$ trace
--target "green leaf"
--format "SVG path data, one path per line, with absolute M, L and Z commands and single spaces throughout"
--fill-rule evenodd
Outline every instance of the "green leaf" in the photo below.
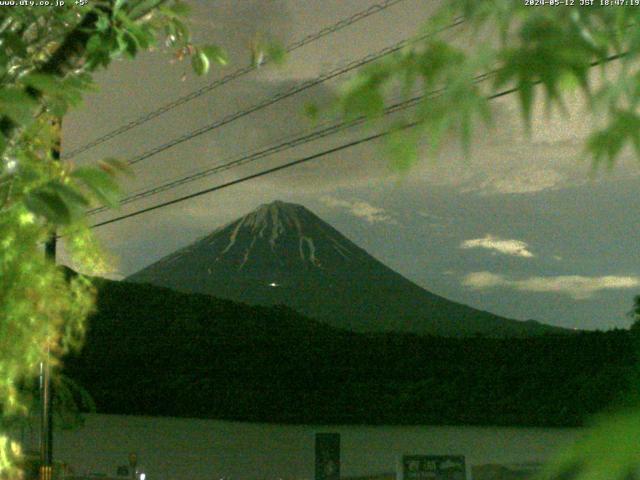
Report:
M 93 34 L 89 39 L 87 43 L 86 48 L 88 54 L 92 54 L 99 51 L 103 49 L 103 37 L 99 34 Z
M 50 181 L 44 185 L 30 192 L 25 198 L 25 204 L 29 210 L 38 215 L 42 216 L 48 220 L 60 225 L 67 225 L 80 215 L 84 209 L 89 205 L 87 198 L 80 192 L 74 188 L 56 181 Z
M 96 22 L 96 30 L 99 32 L 103 32 L 107 30 L 109 28 L 110 24 L 109 18 L 105 15 L 99 12 L 99 16 L 97 21 Z
M 586 432 L 585 436 L 570 447 L 564 450 L 556 459 L 549 463 L 539 478 L 543 480 L 553 480 L 563 478 L 569 478 L 573 480 L 596 480 L 600 479 L 623 480 L 630 478 L 637 468 L 640 460 L 638 452 L 638 444 L 640 440 L 640 410 L 632 410 L 601 418 L 596 425 Z
M 208 59 L 213 61 L 221 65 L 227 65 L 228 61 L 228 57 L 226 51 L 220 47 L 216 45 L 208 45 L 206 46 L 200 47 L 200 51 L 206 55 Z
M 429 127 L 429 144 L 430 152 L 433 156 L 437 153 L 447 133 L 449 133 L 453 119 L 449 116 L 445 116 L 433 120 L 428 123 Z
M 173 4 L 167 8 L 174 14 L 178 16 L 184 16 L 188 15 L 190 11 L 190 7 L 186 3 L 176 0 Z
M 586 146 L 587 152 L 592 155 L 594 169 L 604 163 L 608 168 L 612 167 L 616 159 L 622 151 L 626 144 L 630 144 L 637 150 L 640 146 L 640 116 L 633 111 L 623 110 L 616 110 L 612 119 L 608 125 L 604 128 L 593 132 L 588 138 Z
M 135 36 L 128 31 L 126 31 L 124 36 L 124 40 L 126 44 L 125 52 L 128 54 L 130 58 L 134 58 L 136 56 L 138 49 L 138 42 Z
M 197 50 L 192 56 L 192 65 L 193 69 L 197 75 L 202 75 L 206 74 L 209 70 L 210 64 L 209 60 L 207 56 L 204 52 Z
M 133 41 L 135 46 L 130 46 L 128 50 L 131 56 L 135 56 L 135 52 L 139 48 L 145 49 L 149 47 L 154 37 L 154 36 L 148 25 L 140 25 L 133 21 L 128 17 L 122 13 L 117 17 L 121 20 L 123 27 L 122 32 Z
M 36 73 L 32 73 L 22 77 L 22 82 L 43 93 L 49 95 L 55 95 L 59 93 L 61 88 L 61 83 L 55 76 Z
M 23 57 L 27 57 L 27 47 L 25 43 L 22 38 L 17 34 L 9 31 L 3 33 L 3 38 L 2 45 L 3 49 L 7 49 L 11 51 L 13 56 Z
M 30 123 L 33 119 L 34 113 L 37 106 L 38 102 L 25 92 L 24 90 L 13 87 L 9 87 L 0 89 L 0 113 L 7 116 L 17 123 L 23 125 Z
M 68 225 L 71 221 L 71 213 L 69 208 L 60 195 L 49 189 L 46 188 L 34 190 L 25 196 L 24 201 L 25 206 L 33 213 L 44 218 L 49 221 L 59 225 Z
M 82 98 L 82 89 L 86 89 L 88 84 L 82 79 L 74 77 L 69 77 L 61 80 L 51 75 L 47 75 L 34 73 L 23 76 L 21 81 L 26 85 L 42 93 L 46 102 L 47 110 L 55 116 L 61 116 L 65 114 L 70 106 L 78 105 Z M 88 43 L 98 36 L 93 35 Z
M 129 17 L 134 20 L 144 15 L 148 12 L 152 11 L 155 7 L 162 3 L 162 0 L 143 0 L 138 3 L 133 7 L 129 13 Z
M 184 23 L 177 19 L 173 19 L 170 24 L 172 27 L 174 32 L 178 39 L 185 43 L 189 43 L 191 38 L 190 32 L 188 28 Z
M 78 210 L 89 206 L 89 201 L 80 191 L 70 186 L 57 182 L 51 182 L 49 185 L 49 189 L 61 197 L 65 202 L 71 211 Z
M 522 109 L 522 113 L 525 123 L 528 131 L 531 125 L 532 107 L 535 96 L 535 84 L 527 80 L 524 80 L 519 83 L 518 95 L 519 95 Z
M 147 49 L 151 47 L 155 39 L 155 35 L 152 29 L 148 25 L 144 25 L 137 29 L 132 32 L 137 40 L 140 48 Z
M 117 43 L 117 48 L 118 52 L 124 53 L 128 51 L 129 45 L 127 38 L 126 32 L 123 30 L 119 30 L 121 31 L 118 31 L 116 39 Z
M 269 59 L 276 64 L 280 65 L 284 63 L 286 59 L 286 49 L 280 42 L 272 41 L 266 44 L 266 54 Z
M 94 197 L 107 206 L 112 207 L 117 206 L 120 195 L 120 190 L 112 175 L 102 170 L 91 167 L 80 167 L 71 173 L 72 177 L 80 181 L 84 184 Z
M 394 170 L 400 172 L 407 172 L 411 167 L 417 163 L 418 159 L 418 135 L 415 129 L 408 129 L 400 127 L 394 130 L 389 136 L 385 142 L 385 146 L 391 160 L 391 165 Z
M 8 65 L 10 59 L 6 52 L 2 50 L 0 50 L 0 76 L 4 76 L 5 75 L 7 71 Z
M 471 147 L 471 142 L 473 130 L 472 122 L 473 120 L 470 115 L 463 115 L 460 122 L 461 138 L 462 145 L 465 156 L 469 155 Z
M 381 116 L 384 112 L 384 100 L 382 94 L 376 89 L 367 84 L 353 90 L 343 97 L 342 102 L 342 106 L 344 114 L 347 119 L 353 119 L 362 116 L 372 119 Z
M 317 104 L 313 103 L 309 103 L 305 105 L 305 112 L 306 116 L 312 120 L 317 120 L 320 114 L 320 110 Z
M 128 1 L 126 0 L 115 0 L 115 2 L 113 8 L 113 13 L 114 15 L 118 13 L 126 3 Z

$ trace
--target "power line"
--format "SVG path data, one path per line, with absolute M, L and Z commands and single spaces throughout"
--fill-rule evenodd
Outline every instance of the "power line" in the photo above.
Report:
M 62 157 L 68 159 L 97 146 L 170 111 L 188 102 L 251 72 L 257 70 L 258 66 L 251 64 L 235 71 L 222 78 L 171 102 L 99 137 L 75 149 Z M 368 8 L 314 33 L 308 35 L 286 47 L 286 52 L 290 53 L 306 45 L 349 26 L 384 10 L 405 0 L 386 0 L 381 3 L 372 5 Z
M 332 126 L 318 130 L 306 135 L 265 148 L 226 163 L 214 166 L 198 172 L 162 184 L 148 189 L 143 189 L 125 198 L 119 202 L 120 206 L 154 195 L 223 171 L 260 159 L 316 139 L 322 138 L 329 135 L 340 131 L 342 125 L 332 125 Z M 108 210 L 108 207 L 100 207 L 87 211 L 87 215 L 93 215 Z
M 314 154 L 274 167 L 228 182 L 190 194 L 127 214 L 123 215 L 92 225 L 90 228 L 95 228 L 119 221 L 184 201 L 260 177 L 326 156 L 364 143 L 384 137 L 398 131 L 405 130 L 417 126 L 420 122 L 414 121 L 397 128 L 381 132 Z M 518 89 L 510 89 L 509 91 L 501 92 L 488 97 L 490 100 L 517 90 Z M 419 96 L 402 103 L 413 105 L 424 98 L 424 96 Z M 484 74 L 479 77 L 487 77 L 491 74 Z
M 393 131 L 388 130 L 359 139 L 312 155 L 255 173 L 244 177 L 181 197 L 149 207 L 124 215 L 92 225 L 90 228 L 95 228 L 129 218 L 193 198 L 257 178 L 307 162 L 319 158 L 329 155 L 333 153 L 389 135 Z M 402 127 L 404 129 L 416 126 L 419 122 L 413 122 Z
M 260 145 L 252 149 L 244 150 L 234 157 L 226 157 L 220 160 L 226 162 L 230 162 L 240 158 L 251 155 L 257 155 L 262 153 L 267 154 L 285 144 L 294 142 L 302 138 L 301 136 L 306 136 L 311 134 L 312 128 L 301 130 L 278 137 L 271 142 L 265 145 Z M 208 172 L 214 168 L 220 167 L 220 163 L 215 163 L 210 167 L 206 167 L 204 170 L 200 168 L 193 168 L 188 171 L 184 172 L 183 176 L 174 177 L 166 182 L 171 183 L 175 180 L 182 178 L 189 178 L 199 176 Z M 162 185 L 151 186 L 145 185 L 136 190 L 132 190 L 129 195 L 125 200 L 133 196 L 149 191 L 149 190 L 162 187 Z M 316 125 L 317 129 L 323 129 L 331 125 L 335 125 L 333 121 L 326 120 Z
M 165 202 L 101 222 L 90 227 L 95 228 L 161 208 L 241 183 L 304 163 L 370 141 L 381 138 L 397 131 L 409 129 L 419 125 L 420 121 L 414 121 L 395 129 L 385 131 L 347 143 L 337 147 L 274 167 L 216 186 Z M 622 52 L 610 55 L 602 59 L 591 62 L 590 67 L 594 67 L 617 60 L 621 59 L 627 56 L 629 52 Z M 490 101 L 517 92 L 520 88 L 516 86 L 490 95 L 485 98 Z M 474 83 L 483 81 L 498 72 L 495 70 L 475 76 Z M 419 96 L 402 103 L 417 102 L 424 98 L 424 96 Z M 532 86 L 542 84 L 542 80 L 531 81 Z M 447 88 L 445 87 L 435 92 L 431 92 L 430 96 Z
M 364 116 L 347 122 L 342 122 L 318 129 L 308 133 L 242 156 L 231 161 L 213 166 L 147 189 L 142 189 L 121 200 L 120 205 L 124 205 L 177 187 L 245 164 L 253 162 L 272 155 L 334 134 L 359 125 L 365 122 Z M 386 115 L 410 108 L 424 99 L 426 95 L 419 95 L 408 100 L 394 104 L 386 108 L 384 114 Z M 475 77 L 475 83 L 482 82 L 495 73 L 492 71 Z M 89 216 L 108 210 L 108 207 L 99 207 L 86 212 Z M 428 96 L 436 95 L 445 89 L 441 88 L 430 92 Z
M 209 188 L 165 202 L 101 222 L 91 226 L 90 228 L 95 228 L 139 215 L 219 190 L 283 170 L 338 152 L 345 149 L 387 136 L 396 131 L 412 128 L 420 124 L 419 120 L 404 125 L 398 129 L 392 130 L 388 130 L 366 137 L 305 157 L 274 167 L 219 185 Z M 590 66 L 593 67 L 623 58 L 627 55 L 627 51 L 622 53 L 614 54 L 602 59 L 591 62 Z M 487 96 L 487 100 L 492 100 L 509 95 L 518 91 L 520 87 L 512 87 Z M 481 78 L 485 79 L 497 72 L 493 71 L 477 76 L 476 80 Z M 531 81 L 532 85 L 538 85 L 542 83 L 542 80 Z
M 190 140 L 244 117 L 327 81 L 354 70 L 388 55 L 397 52 L 416 40 L 406 39 L 392 45 L 341 66 L 315 78 L 294 86 L 287 90 L 270 97 L 255 105 L 228 115 L 219 120 L 182 135 L 149 150 L 131 159 L 126 163 L 133 165 Z M 459 25 L 465 21 L 461 18 L 439 31 L 426 36 L 430 36 Z
M 181 202 L 203 195 L 242 183 L 283 170 L 362 144 L 384 137 L 398 131 L 413 128 L 421 123 L 418 121 L 414 121 L 395 129 L 388 130 L 346 143 L 342 145 L 274 167 L 228 182 L 212 187 L 162 203 L 120 216 L 93 225 L 89 228 L 95 228 L 106 225 Z M 485 98 L 490 101 L 516 92 L 520 89 L 517 87 L 513 87 L 490 95 Z M 622 58 L 627 55 L 625 51 L 624 53 L 611 55 L 604 59 L 592 62 L 591 67 L 595 66 Z M 475 78 L 487 78 L 496 72 L 492 71 L 481 75 Z M 542 83 L 541 79 L 531 83 L 534 85 L 538 85 Z
M 208 168 L 186 176 L 165 183 L 133 194 L 120 201 L 121 206 L 177 187 L 209 176 L 214 174 L 247 164 L 272 155 L 334 134 L 359 125 L 365 122 L 364 116 L 350 121 L 342 122 L 318 129 L 303 135 L 242 156 L 234 160 Z M 410 108 L 423 99 L 425 95 L 421 95 L 385 108 L 385 115 Z M 107 206 L 88 210 L 87 215 L 92 215 L 108 210 Z

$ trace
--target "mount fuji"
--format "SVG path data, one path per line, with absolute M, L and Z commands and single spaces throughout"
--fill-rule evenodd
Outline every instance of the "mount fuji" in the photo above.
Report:
M 265 305 L 284 304 L 305 315 L 332 325 L 360 332 L 407 332 L 460 337 L 480 334 L 494 337 L 525 336 L 566 331 L 534 321 L 520 321 L 505 318 L 445 299 L 424 289 L 383 264 L 303 206 L 277 201 L 260 207 L 246 215 L 214 231 L 200 240 L 161 259 L 127 278 L 131 282 L 148 283 L 185 292 L 206 294 L 250 304 Z

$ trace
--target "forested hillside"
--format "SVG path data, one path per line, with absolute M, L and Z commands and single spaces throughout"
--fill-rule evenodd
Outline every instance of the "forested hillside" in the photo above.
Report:
M 331 423 L 392 423 L 542 425 L 580 425 L 588 416 L 620 400 L 629 389 L 635 355 L 629 332 L 623 330 L 508 339 L 484 338 L 455 339 L 404 334 L 357 334 L 333 328 L 303 317 L 286 307 L 252 307 L 203 295 L 185 294 L 147 285 L 101 281 L 97 312 L 91 319 L 86 345 L 82 353 L 66 360 L 66 373 L 81 382 L 94 397 L 100 413 L 182 416 L 257 421 Z

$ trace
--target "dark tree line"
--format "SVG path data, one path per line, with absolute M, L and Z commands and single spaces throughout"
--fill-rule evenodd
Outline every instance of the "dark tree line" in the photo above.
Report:
M 99 412 L 108 413 L 180 416 L 276 422 L 482 424 L 560 426 L 581 425 L 590 415 L 633 399 L 636 374 L 635 329 L 522 338 L 471 338 L 459 339 L 399 334 L 357 334 L 333 328 L 306 318 L 285 307 L 254 307 L 200 295 L 184 294 L 151 286 L 105 281 L 100 285 L 98 312 L 91 319 L 86 345 L 81 354 L 66 360 L 66 373 L 84 385 L 93 395 Z

